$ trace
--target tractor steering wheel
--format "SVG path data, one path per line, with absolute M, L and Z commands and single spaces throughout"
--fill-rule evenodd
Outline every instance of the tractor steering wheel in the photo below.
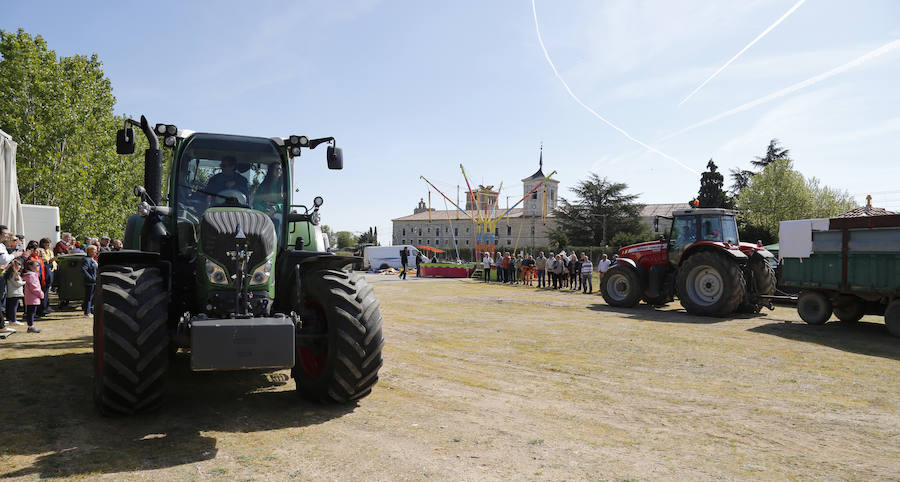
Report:
M 228 205 L 232 198 L 237 201 L 237 204 L 241 206 L 247 206 L 247 196 L 242 192 L 238 190 L 234 189 L 226 189 L 219 192 L 216 196 L 217 202 L 214 204 L 218 206 Z

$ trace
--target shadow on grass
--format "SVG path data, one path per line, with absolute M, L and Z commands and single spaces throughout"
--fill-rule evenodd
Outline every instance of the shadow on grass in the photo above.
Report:
M 640 321 L 670 323 L 699 324 L 714 324 L 739 319 L 751 319 L 765 316 L 765 313 L 752 314 L 734 313 L 724 317 L 706 316 L 701 316 L 689 314 L 681 308 L 676 308 L 673 303 L 660 307 L 655 307 L 641 303 L 632 308 L 619 308 L 597 303 L 587 307 L 593 311 L 615 313 L 620 316 Z
M 879 323 L 865 322 L 850 323 L 832 322 L 817 326 L 793 322 L 771 323 L 752 328 L 747 331 L 777 336 L 792 340 L 813 343 L 849 352 L 892 359 L 900 361 L 900 339 L 891 336 L 884 325 Z
M 293 381 L 283 372 L 244 371 L 240 372 L 191 373 L 185 357 L 174 360 L 170 370 L 167 402 L 159 412 L 132 417 L 104 418 L 95 409 L 92 398 L 92 353 L 26 358 L 0 359 L 0 371 L 2 375 L 4 416 L 0 418 L 0 455 L 38 455 L 32 466 L 1 474 L 2 478 L 37 476 L 42 478 L 78 476 L 159 469 L 213 459 L 217 454 L 217 440 L 207 432 L 244 433 L 314 425 L 351 413 L 357 405 L 325 406 L 303 402 L 293 389 Z
M 25 330 L 19 330 L 24 336 L 17 339 L 10 337 L 9 341 L 15 341 L 15 349 L 20 350 L 28 349 L 35 350 L 72 350 L 92 347 L 92 336 L 86 336 L 57 341 L 44 341 L 32 334 L 25 334 Z M 14 336 L 18 337 L 21 333 L 16 333 Z M 3 360 L 0 364 L 5 363 Z

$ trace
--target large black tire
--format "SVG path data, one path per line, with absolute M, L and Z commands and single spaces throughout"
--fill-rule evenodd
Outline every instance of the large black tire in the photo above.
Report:
M 103 414 L 131 414 L 155 410 L 161 405 L 164 396 L 169 359 L 168 355 L 169 339 L 167 317 L 169 293 L 158 268 L 147 266 L 106 265 L 100 269 L 94 320 L 94 400 Z
M 776 290 L 776 278 L 775 271 L 771 266 L 766 259 L 758 255 L 754 255 L 751 259 L 748 273 L 750 282 L 745 292 L 745 296 L 737 311 L 747 313 L 758 313 L 762 307 L 771 303 L 771 299 L 763 299 L 759 295 L 774 295 Z
M 383 319 L 372 288 L 364 278 L 355 273 L 337 270 L 324 269 L 307 273 L 303 276 L 300 311 L 304 329 L 299 336 L 306 337 L 322 336 L 318 345 L 301 344 L 298 338 L 297 358 L 292 374 L 297 384 L 297 392 L 306 399 L 324 403 L 343 403 L 363 398 L 370 393 L 378 378 L 378 371 L 382 364 L 382 350 L 384 343 L 382 332 Z
M 861 299 L 855 296 L 849 295 L 842 295 L 837 299 L 833 305 L 832 313 L 842 322 L 849 323 L 858 322 L 865 314 L 865 302 Z
M 601 293 L 606 303 L 611 306 L 618 307 L 633 307 L 640 301 L 643 290 L 640 279 L 637 272 L 629 265 L 623 263 L 610 267 L 605 273 L 602 282 Z
M 900 300 L 893 300 L 887 307 L 884 314 L 885 324 L 888 330 L 893 336 L 900 337 Z
M 816 291 L 803 291 L 798 298 L 797 311 L 801 318 L 807 323 L 811 325 L 821 325 L 827 322 L 831 315 L 832 311 L 832 303 L 824 294 Z
M 739 265 L 736 261 L 714 251 L 705 251 L 693 255 L 683 262 L 677 273 L 676 280 L 676 287 L 679 299 L 682 305 L 688 313 L 706 316 L 723 316 L 733 313 L 737 310 L 745 296 L 744 278 Z

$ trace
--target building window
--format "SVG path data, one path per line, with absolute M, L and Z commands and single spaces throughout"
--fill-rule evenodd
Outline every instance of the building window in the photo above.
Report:
M 427 229 L 427 233 L 429 233 L 430 235 L 431 231 L 431 227 L 428 227 Z
M 406 231 L 404 227 L 402 230 L 402 235 L 405 235 L 406 233 Z
M 507 225 L 507 235 L 511 235 L 512 228 L 511 225 Z
M 466 233 L 469 233 L 469 229 L 471 229 L 467 227 L 466 229 Z
M 459 235 L 458 230 L 458 228 L 454 228 L 454 235 L 457 236 Z
M 401 244 L 406 244 L 406 240 L 404 239 L 402 239 L 401 242 Z
M 535 199 L 536 201 L 537 197 L 537 192 L 535 192 L 531 194 L 531 199 Z
M 421 237 L 422 233 L 422 229 L 420 228 L 418 228 L 418 233 Z
M 467 239 L 466 241 L 466 245 L 469 245 L 469 241 Z
M 511 240 L 507 240 L 507 245 L 511 245 Z
M 554 200 L 555 192 L 556 191 L 551 190 L 551 193 L 550 198 L 552 202 Z

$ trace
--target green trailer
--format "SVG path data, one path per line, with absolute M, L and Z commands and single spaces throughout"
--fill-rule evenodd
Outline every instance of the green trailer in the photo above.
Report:
M 867 314 L 884 315 L 887 328 L 895 336 L 900 336 L 900 215 L 854 218 L 836 218 L 828 220 L 828 230 L 811 231 L 812 247 L 808 257 L 785 257 L 782 261 L 781 284 L 802 289 L 798 301 L 798 313 L 805 322 L 815 325 L 825 324 L 833 315 L 842 322 L 855 322 Z

